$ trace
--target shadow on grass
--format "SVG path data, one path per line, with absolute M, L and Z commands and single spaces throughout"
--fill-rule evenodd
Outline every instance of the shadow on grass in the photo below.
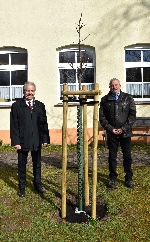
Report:
M 6 165 L 5 164 L 1 167 L 3 167 L 2 170 L 3 168 L 3 173 L 1 170 L 0 175 L 0 179 L 4 181 L 8 186 L 13 188 L 13 189 L 17 190 L 18 186 L 17 183 L 18 179 L 17 174 L 17 170 L 16 168 L 12 168 L 12 166 Z M 0 166 L 1 164 L 3 162 L 0 162 Z

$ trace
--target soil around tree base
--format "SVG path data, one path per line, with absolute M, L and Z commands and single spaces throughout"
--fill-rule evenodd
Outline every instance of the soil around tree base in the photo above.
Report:
M 57 202 L 56 200 L 57 208 L 58 208 L 50 217 L 50 219 L 52 219 L 57 223 L 86 223 L 92 220 L 92 201 L 91 197 L 90 200 L 89 205 L 85 207 L 83 211 L 78 211 L 78 200 L 76 195 L 72 195 L 68 197 L 67 196 L 66 205 L 66 218 L 62 218 L 61 211 L 61 198 L 59 194 L 59 198 L 57 195 Z M 101 196 L 97 196 L 96 199 L 96 220 L 106 220 L 108 217 L 107 204 L 104 203 Z

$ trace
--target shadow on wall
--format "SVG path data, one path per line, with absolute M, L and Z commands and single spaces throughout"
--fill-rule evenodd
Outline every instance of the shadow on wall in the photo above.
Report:
M 100 44 L 100 49 L 106 48 L 107 47 L 111 44 L 118 39 L 119 39 L 121 34 L 125 34 L 125 36 L 130 37 L 131 33 L 133 36 L 134 30 L 135 32 L 139 28 L 143 30 L 149 35 L 150 33 L 149 23 L 150 17 L 150 1 L 148 0 L 145 0 L 141 1 L 132 1 L 127 5 L 126 1 L 124 2 L 120 1 L 120 5 L 119 3 L 116 7 L 110 9 L 105 15 L 101 17 L 98 26 L 96 26 L 95 31 L 93 31 L 91 35 L 94 39 L 98 39 Z M 127 30 L 130 24 L 131 25 L 132 33 L 127 31 Z M 135 27 L 131 24 L 135 23 L 137 27 Z M 100 31 L 97 30 L 99 29 Z M 127 35 L 130 34 L 129 36 Z

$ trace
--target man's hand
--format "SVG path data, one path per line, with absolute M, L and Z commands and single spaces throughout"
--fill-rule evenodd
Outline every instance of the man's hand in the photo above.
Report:
M 124 133 L 122 132 L 124 131 L 120 128 L 118 129 L 113 129 L 113 131 L 112 132 L 117 135 Z
M 44 147 L 48 144 L 46 143 L 44 143 L 43 142 L 42 147 Z
M 20 150 L 21 148 L 21 146 L 20 145 L 16 145 L 13 147 L 17 150 Z

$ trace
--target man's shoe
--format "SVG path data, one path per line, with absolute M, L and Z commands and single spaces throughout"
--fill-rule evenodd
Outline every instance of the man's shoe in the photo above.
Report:
M 25 189 L 20 189 L 18 193 L 18 196 L 21 197 L 25 197 Z
M 108 184 L 108 188 L 112 188 L 111 189 L 115 188 L 115 181 L 114 180 L 110 180 L 110 182 Z
M 129 180 L 125 181 L 126 186 L 129 188 L 134 188 L 134 184 L 133 184 L 132 180 Z
M 47 192 L 40 186 L 35 186 L 34 189 L 39 193 L 45 194 L 43 193 Z

